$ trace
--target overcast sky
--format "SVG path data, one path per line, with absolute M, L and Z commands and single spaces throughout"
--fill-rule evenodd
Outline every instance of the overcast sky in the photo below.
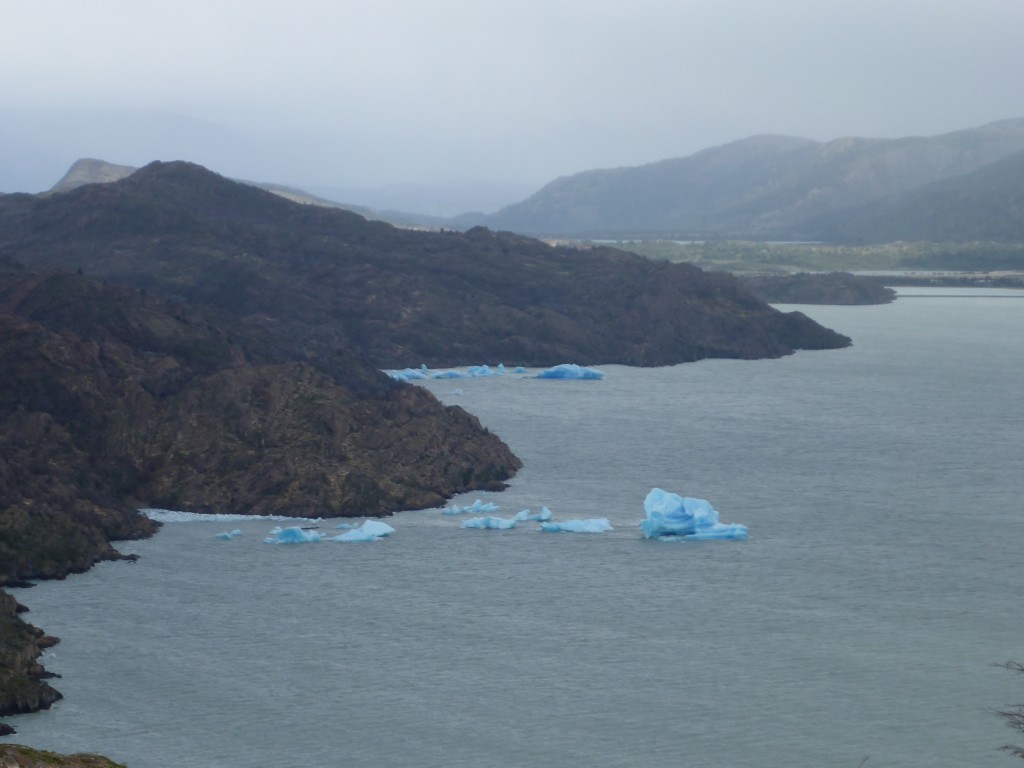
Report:
M 367 187 L 476 181 L 534 189 L 561 175 L 677 157 L 761 132 L 828 140 L 847 135 L 885 137 L 937 134 L 1024 114 L 1024 0 L 388 0 L 0 0 L 0 191 L 39 191 L 52 185 L 77 157 L 94 157 L 137 166 L 152 160 L 189 159 L 229 176 L 306 186 Z

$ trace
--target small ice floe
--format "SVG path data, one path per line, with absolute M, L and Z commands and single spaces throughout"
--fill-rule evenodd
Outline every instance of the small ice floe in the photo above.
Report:
M 513 519 L 517 522 L 537 521 L 538 522 L 551 520 L 552 515 L 551 511 L 546 506 L 536 513 L 531 513 L 529 509 L 525 509 L 516 514 Z
M 491 516 L 472 518 L 463 522 L 461 527 L 472 529 L 484 529 L 501 530 L 516 528 L 516 521 L 514 520 Z
M 485 513 L 492 513 L 499 510 L 499 506 L 491 502 L 484 502 L 480 499 L 476 499 L 472 504 L 465 506 L 452 505 L 441 510 L 443 515 L 449 515 L 478 514 Z
M 558 522 L 541 522 L 541 531 L 547 532 L 601 533 L 614 530 L 607 518 L 591 518 L 589 519 L 575 519 Z
M 536 374 L 535 378 L 540 379 L 581 380 L 599 380 L 604 378 L 604 373 L 594 369 L 584 367 L 574 364 L 562 364 L 544 370 Z

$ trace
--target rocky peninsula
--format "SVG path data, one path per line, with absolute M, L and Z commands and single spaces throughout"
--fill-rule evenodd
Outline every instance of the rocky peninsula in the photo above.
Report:
M 667 365 L 710 357 L 774 358 L 800 349 L 835 349 L 850 341 L 799 313 L 778 313 L 729 275 L 649 260 L 609 248 L 582 251 L 479 228 L 466 233 L 404 231 L 342 210 L 297 204 L 185 163 L 154 163 L 124 178 L 53 195 L 0 195 L 0 484 L 0 586 L 66 575 L 119 555 L 110 542 L 151 535 L 157 526 L 136 511 L 141 506 L 238 513 L 325 517 L 375 515 L 437 505 L 460 491 L 501 488 L 522 464 L 506 445 L 462 408 L 444 406 L 424 389 L 392 381 L 378 369 L 415 365 L 448 366 L 487 362 L 540 367 L 568 362 Z M 17 602 L 0 592 L 0 715 L 46 707 L 55 696 L 36 660 L 50 639 L 21 621 Z

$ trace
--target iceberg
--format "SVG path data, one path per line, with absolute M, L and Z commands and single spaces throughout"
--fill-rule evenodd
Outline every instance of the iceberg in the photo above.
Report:
M 545 506 L 540 512 L 531 514 L 529 509 L 525 509 L 521 511 L 514 516 L 513 520 L 517 522 L 536 521 L 546 521 L 551 519 L 552 515 L 551 511 Z
M 442 514 L 447 515 L 477 514 L 484 513 L 491 513 L 499 510 L 499 506 L 491 502 L 484 503 L 481 499 L 476 499 L 472 504 L 462 507 L 454 505 L 442 509 Z
M 614 530 L 607 518 L 591 518 L 589 519 L 574 519 L 556 523 L 550 522 L 541 522 L 541 526 L 540 530 L 544 532 L 566 532 L 589 533 L 601 533 Z
M 273 535 L 265 539 L 265 543 L 272 544 L 291 544 L 315 542 L 319 542 L 322 538 L 320 533 L 315 530 L 306 530 L 300 527 L 290 527 L 284 528 L 276 527 L 271 532 Z
M 235 529 L 229 532 L 221 532 L 216 534 L 215 538 L 219 540 L 230 540 L 237 537 L 241 535 L 241 530 Z
M 521 366 L 517 366 L 514 370 L 514 373 L 519 374 L 524 374 L 528 373 L 526 368 Z
M 376 537 L 385 537 L 395 532 L 394 528 L 386 523 L 376 520 L 367 520 L 357 529 Z
M 543 370 L 534 377 L 540 379 L 585 380 L 599 380 L 604 378 L 603 372 L 593 369 L 584 367 L 574 364 L 563 364 Z
M 729 539 L 734 540 L 745 540 L 749 536 L 747 527 L 740 524 L 724 524 L 719 521 L 719 514 L 707 500 L 680 496 L 655 487 L 648 494 L 644 502 L 646 519 L 639 524 L 646 538 L 657 538 L 664 541 Z
M 392 379 L 400 381 L 405 381 L 424 380 L 430 378 L 429 373 L 422 368 L 418 369 L 410 368 L 399 370 L 386 370 L 385 373 Z
M 501 530 L 516 528 L 516 521 L 492 516 L 472 518 L 461 523 L 463 528 L 487 529 Z
M 503 376 L 506 372 L 505 364 L 499 363 L 495 369 L 485 364 L 467 367 L 466 372 L 454 369 L 431 370 L 424 364 L 417 368 L 395 369 L 383 371 L 390 378 L 401 381 L 411 381 L 433 379 L 465 379 L 469 378 Z M 516 368 L 516 372 L 525 372 L 525 369 Z
M 368 532 L 360 528 L 356 528 L 328 539 L 329 541 L 346 542 L 363 542 L 378 541 L 381 537 Z

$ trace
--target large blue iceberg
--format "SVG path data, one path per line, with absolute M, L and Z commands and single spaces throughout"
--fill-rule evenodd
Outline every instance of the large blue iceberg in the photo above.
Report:
M 462 523 L 462 528 L 489 529 L 500 530 L 516 528 L 516 521 L 492 516 L 483 517 L 473 518 L 466 520 Z
M 570 379 L 579 380 L 599 380 L 604 378 L 603 372 L 593 369 L 584 367 L 574 364 L 562 364 L 542 371 L 536 374 L 535 378 L 542 379 L 559 379 L 566 380 Z
M 552 515 L 551 511 L 545 506 L 537 513 L 531 513 L 529 509 L 525 509 L 516 514 L 513 519 L 517 522 L 536 521 L 547 521 L 551 519 Z
M 484 502 L 480 499 L 476 499 L 472 504 L 465 506 L 452 505 L 441 510 L 443 515 L 449 515 L 478 514 L 487 513 L 492 513 L 499 510 L 499 506 L 491 502 Z
M 541 522 L 541 531 L 546 532 L 567 532 L 590 533 L 600 533 L 614 530 L 607 518 L 591 518 L 589 519 L 573 519 L 560 522 Z
M 655 487 L 648 494 L 644 503 L 646 519 L 639 524 L 646 538 L 657 538 L 664 541 L 726 539 L 745 540 L 749 536 L 747 527 L 740 524 L 724 524 L 719 521 L 719 514 L 707 500 L 680 496 Z

